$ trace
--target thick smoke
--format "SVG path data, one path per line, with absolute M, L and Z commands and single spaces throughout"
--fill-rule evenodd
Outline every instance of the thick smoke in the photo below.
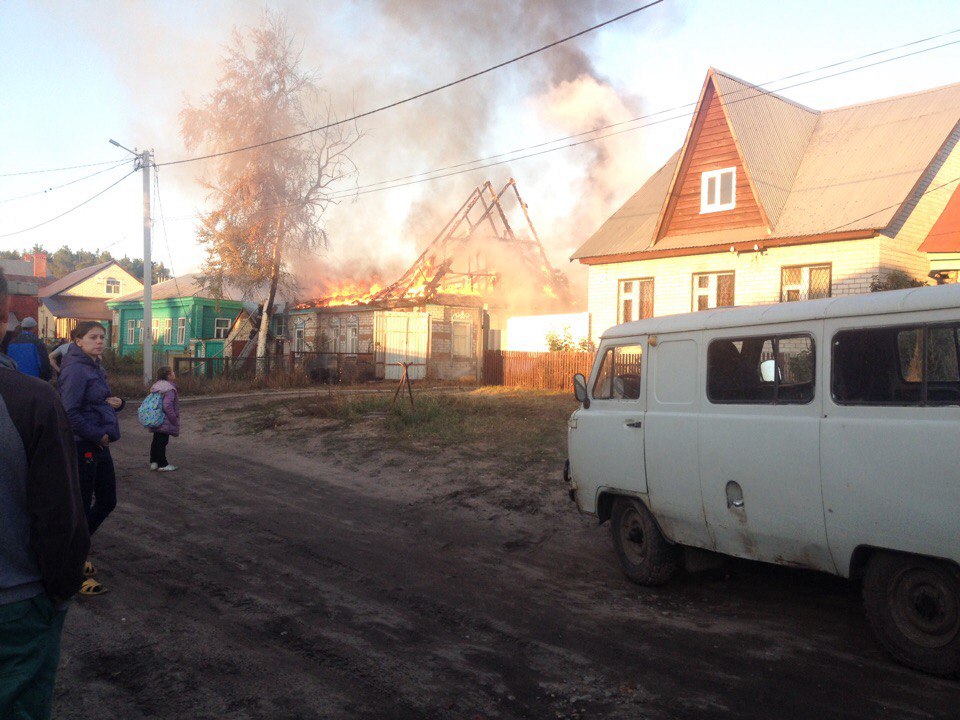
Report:
M 316 69 L 317 84 L 327 91 L 340 118 L 396 101 L 539 47 L 629 9 L 616 0 L 497 0 L 480 4 L 413 0 L 325 5 L 281 0 L 270 6 L 287 17 L 302 48 L 303 67 Z M 618 32 L 639 38 L 651 23 L 642 14 L 436 94 L 366 118 L 359 124 L 364 136 L 353 150 L 358 186 L 450 166 L 641 115 L 641 103 L 598 69 L 602 38 Z M 378 277 L 388 281 L 402 273 L 442 228 L 474 187 L 489 179 L 499 188 L 510 176 L 516 179 L 553 266 L 574 274 L 575 296 L 585 305 L 581 266 L 567 264 L 567 258 L 643 180 L 636 144 L 613 138 L 538 157 L 377 193 L 342 199 L 325 217 L 331 245 L 320 257 L 293 259 L 301 288 L 315 290 L 337 285 L 340 278 Z M 213 88 L 219 73 L 217 64 L 232 27 L 257 24 L 264 9 L 258 3 L 200 4 L 186 9 L 114 1 L 76 9 L 50 8 L 101 39 L 104 49 L 116 59 L 116 75 L 127 83 L 130 102 L 138 105 L 136 125 L 126 129 L 127 136 L 156 148 L 158 161 L 185 157 L 176 116 L 187 101 L 197 105 Z M 167 215 L 184 215 L 206 206 L 197 182 L 199 163 L 161 170 L 168 199 Z M 171 242 L 182 247 L 194 244 L 190 221 L 170 224 Z

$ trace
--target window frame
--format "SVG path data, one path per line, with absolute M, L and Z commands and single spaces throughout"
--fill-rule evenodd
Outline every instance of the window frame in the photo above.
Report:
M 450 350 L 451 358 L 465 359 L 474 357 L 473 327 L 473 323 L 467 320 L 451 320 L 450 325 Z M 466 351 L 461 353 L 457 353 L 458 337 L 458 327 L 463 337 L 458 338 L 460 342 L 465 345 Z
M 186 317 L 178 317 L 177 328 L 177 345 L 184 345 L 186 342 Z
M 700 215 L 736 209 L 737 185 L 737 166 L 701 172 Z M 722 176 L 728 174 L 732 174 L 731 202 L 723 203 L 720 198 L 721 194 Z M 708 202 L 709 184 L 711 180 L 716 180 L 716 199 L 714 203 Z
M 617 312 L 617 324 L 651 318 L 655 316 L 655 294 L 656 288 L 655 279 L 652 275 L 647 277 L 627 278 L 618 279 Z M 649 283 L 651 288 L 650 295 L 651 300 L 650 305 L 650 314 L 645 316 L 642 313 L 641 295 L 641 283 Z M 629 299 L 633 303 L 632 307 L 636 309 L 637 317 L 630 320 L 624 320 L 623 305 L 625 299 Z M 625 298 L 625 292 L 623 288 L 625 283 L 636 283 L 635 289 L 631 290 L 629 298 Z
M 706 368 L 704 394 L 709 404 L 717 406 L 732 405 L 772 406 L 791 405 L 808 405 L 816 399 L 817 393 L 817 348 L 816 339 L 811 332 L 797 331 L 798 332 L 770 333 L 714 337 L 707 343 L 706 354 Z M 780 395 L 781 380 L 776 372 L 773 383 L 773 394 L 770 400 L 739 399 L 733 400 L 716 400 L 711 391 L 711 378 L 710 349 L 717 342 L 743 342 L 752 340 L 771 341 L 776 369 L 780 367 L 777 361 L 779 344 L 781 340 L 804 338 L 810 340 L 810 352 L 813 360 L 810 397 L 803 399 L 781 400 Z
M 960 400 L 944 400 L 928 401 L 927 363 L 928 359 L 927 343 L 928 329 L 935 328 L 954 328 L 954 342 L 958 365 L 960 365 L 960 320 L 941 321 L 840 328 L 833 333 L 830 339 L 830 397 L 832 402 L 839 407 L 897 407 L 912 408 L 935 407 L 948 407 L 960 405 Z M 836 357 L 837 347 L 835 341 L 838 335 L 849 333 L 879 331 L 891 331 L 897 338 L 900 333 L 911 330 L 922 330 L 921 371 L 922 380 L 918 383 L 907 380 L 904 374 L 899 351 L 896 355 L 896 371 L 901 381 L 906 384 L 920 384 L 919 400 L 915 401 L 907 400 L 873 401 L 855 400 L 839 400 L 835 392 L 838 362 Z
M 824 263 L 812 263 L 796 265 L 789 265 L 781 266 L 780 271 L 780 285 L 779 302 L 783 303 L 788 302 L 798 302 L 813 299 L 826 299 L 832 297 L 832 262 Z M 828 293 L 825 298 L 809 298 L 810 280 L 810 270 L 817 268 L 826 268 L 829 274 L 828 287 Z M 785 287 L 784 280 L 784 272 L 791 269 L 800 269 L 802 274 L 799 292 L 803 294 L 802 289 L 805 285 L 807 289 L 806 298 L 801 297 L 796 300 L 787 300 L 784 296 Z
M 163 318 L 162 330 L 163 344 L 166 345 L 170 345 L 172 337 L 172 318 Z
M 214 324 L 214 340 L 226 340 L 229 335 L 231 324 L 230 318 L 216 317 Z M 225 326 L 220 325 L 221 321 L 226 322 Z
M 703 312 L 697 306 L 697 299 L 705 293 L 698 293 L 698 289 L 697 278 L 705 276 L 711 278 L 707 289 L 708 306 L 705 310 L 715 309 L 725 307 L 735 307 L 736 293 L 736 270 L 718 270 L 716 271 L 696 272 L 691 274 L 691 312 Z M 734 303 L 730 305 L 718 305 L 718 280 L 721 275 L 731 275 L 733 282 L 733 297 Z M 709 305 L 711 298 L 714 304 Z
M 119 279 L 112 277 L 106 277 L 104 289 L 106 295 L 121 295 L 122 282 Z
M 135 344 L 137 321 L 134 319 L 128 319 L 127 324 L 127 336 L 126 344 L 131 345 Z
M 622 341 L 620 343 L 607 345 L 603 350 L 603 354 L 598 354 L 598 362 L 595 375 L 592 374 L 593 380 L 589 388 L 590 398 L 595 401 L 606 402 L 643 402 L 643 387 L 645 372 L 644 368 L 646 352 L 646 342 Z M 601 380 L 601 372 L 608 354 L 624 348 L 639 348 L 640 362 L 640 378 L 637 397 L 613 397 L 614 380 L 618 377 L 617 370 L 616 356 L 615 354 L 613 372 L 610 382 L 610 396 L 596 396 L 597 385 Z

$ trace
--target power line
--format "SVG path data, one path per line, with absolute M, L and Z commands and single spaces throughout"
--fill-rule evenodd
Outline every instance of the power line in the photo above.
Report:
M 10 237 L 30 231 L 50 223 L 71 213 L 107 192 L 128 177 L 137 171 L 136 169 L 131 171 L 107 187 L 75 206 L 55 216 L 37 224 L 23 229 L 8 233 L 0 234 L 0 238 Z
M 155 163 L 153 167 L 154 171 L 155 187 L 154 192 L 160 217 L 162 231 L 170 265 L 170 271 L 174 284 L 178 301 L 180 305 L 181 312 L 188 318 L 185 324 L 185 335 L 188 331 L 186 329 L 189 325 L 192 333 L 192 320 L 186 312 L 186 308 L 176 275 L 173 268 L 172 252 L 170 248 L 168 234 L 166 230 L 165 219 L 160 197 L 159 182 L 159 169 Z
M 690 117 L 692 113 L 688 112 L 559 146 L 514 157 L 516 153 L 535 149 L 647 119 L 697 105 L 694 102 L 659 111 L 602 127 L 503 153 L 434 170 L 369 184 L 356 189 L 335 194 L 334 198 L 339 199 L 417 184 L 496 166 L 582 145 L 588 143 L 660 124 Z M 727 106 L 754 100 L 754 96 L 728 100 L 732 95 L 752 93 L 757 90 L 765 94 L 777 93 L 793 88 L 832 78 L 952 45 L 960 44 L 960 40 L 950 42 L 815 78 L 769 90 L 760 85 L 753 86 L 725 95 L 724 99 Z M 765 84 L 774 84 L 783 80 L 820 71 L 824 68 L 794 74 Z M 486 159 L 506 158 L 495 162 L 478 165 Z M 861 59 L 856 58 L 826 67 L 832 67 Z M 450 167 L 454 171 L 442 173 Z M 959 28 L 948 34 L 960 32 Z M 936 88 L 924 92 L 936 92 Z
M 557 46 L 638 13 L 664 2 L 664 0 L 653 0 L 653 1 L 571 35 L 515 57 L 445 84 L 417 94 L 338 121 L 290 135 L 247 146 L 196 157 L 160 163 L 160 166 L 175 165 L 220 157 L 286 141 L 355 121 L 436 93 L 463 83 L 489 73 Z
M 361 188 L 368 188 L 383 184 L 398 182 L 479 163 L 550 145 L 567 140 L 604 131 L 613 128 L 683 109 L 695 107 L 697 103 L 694 101 L 603 126 L 528 146 L 432 170 L 368 184 Z M 757 84 L 758 89 L 766 86 L 829 69 L 897 50 L 960 33 L 960 28 L 957 29 L 864 54 L 856 57 L 835 62 L 812 69 L 802 71 Z M 920 51 L 924 52 L 946 46 L 942 45 Z M 688 113 L 678 117 L 690 117 Z M 745 93 L 751 89 L 747 89 L 738 92 Z M 826 79 L 834 75 L 830 75 L 819 79 Z M 780 88 L 778 92 L 783 90 L 789 88 Z M 732 93 L 725 98 L 737 93 Z
M 22 199 L 55 191 L 74 184 L 113 170 L 129 162 L 125 159 L 114 163 L 109 167 L 59 185 L 51 187 L 25 194 L 4 199 L 0 199 L 0 204 L 11 202 Z
M 113 160 L 91 163 L 69 166 L 65 167 L 26 171 L 22 171 L 0 174 L 0 178 L 7 177 L 11 177 L 35 174 L 58 172 L 69 170 L 100 166 L 110 164 L 116 162 L 114 158 Z

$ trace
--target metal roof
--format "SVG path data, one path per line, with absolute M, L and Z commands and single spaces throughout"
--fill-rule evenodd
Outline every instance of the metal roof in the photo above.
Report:
M 214 299 L 210 290 L 204 289 L 200 281 L 201 273 L 191 273 L 176 278 L 152 285 L 151 300 L 159 300 L 194 297 Z M 108 300 L 111 304 L 117 302 L 142 301 L 144 293 L 142 289 L 141 290 Z M 243 301 L 243 295 L 238 289 L 225 284 L 223 300 L 232 301 Z
M 707 80 L 712 78 L 721 96 L 748 171 L 771 225 L 736 232 L 722 231 L 664 237 L 653 245 L 657 215 L 671 187 L 665 169 L 675 167 L 679 153 L 648 180 L 640 190 L 573 254 L 572 259 L 663 250 L 683 250 L 737 242 L 806 237 L 841 232 L 886 229 L 912 195 L 925 189 L 920 182 L 940 150 L 960 123 L 960 83 L 953 85 L 817 113 L 795 103 L 712 69 Z
M 107 299 L 76 296 L 55 295 L 55 296 L 41 298 L 41 304 L 48 309 L 53 316 L 59 318 L 69 318 L 83 320 L 111 320 L 111 313 L 106 304 Z
M 960 308 L 960 283 L 836 297 L 817 300 L 724 308 L 658 317 L 621 324 L 608 329 L 602 334 L 601 339 L 624 338 L 638 335 L 757 326 L 834 318 L 903 313 L 925 310 L 952 309 Z
M 79 269 L 42 288 L 39 293 L 40 297 L 48 297 L 66 290 L 93 276 L 97 273 L 111 265 L 118 264 L 113 259 L 105 262 L 84 268 Z

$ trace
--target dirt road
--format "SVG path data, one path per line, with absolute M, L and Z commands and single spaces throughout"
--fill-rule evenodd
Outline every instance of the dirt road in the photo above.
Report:
M 208 402 L 203 411 L 184 411 L 185 437 L 171 442 L 170 457 L 183 468 L 166 476 L 146 470 L 147 435 L 132 427 L 114 449 L 120 477 L 120 505 L 95 538 L 93 557 L 110 594 L 74 603 L 67 618 L 54 718 L 622 718 L 949 718 L 960 713 L 960 684 L 921 675 L 894 664 L 872 638 L 854 588 L 829 576 L 745 563 L 730 564 L 725 572 L 687 576 L 660 590 L 639 589 L 622 578 L 614 563 L 607 527 L 576 514 L 552 465 L 529 467 L 511 481 L 492 481 L 483 457 L 468 463 L 441 454 L 357 451 L 349 445 L 321 455 L 306 440 L 293 447 L 210 424 L 222 411 Z

